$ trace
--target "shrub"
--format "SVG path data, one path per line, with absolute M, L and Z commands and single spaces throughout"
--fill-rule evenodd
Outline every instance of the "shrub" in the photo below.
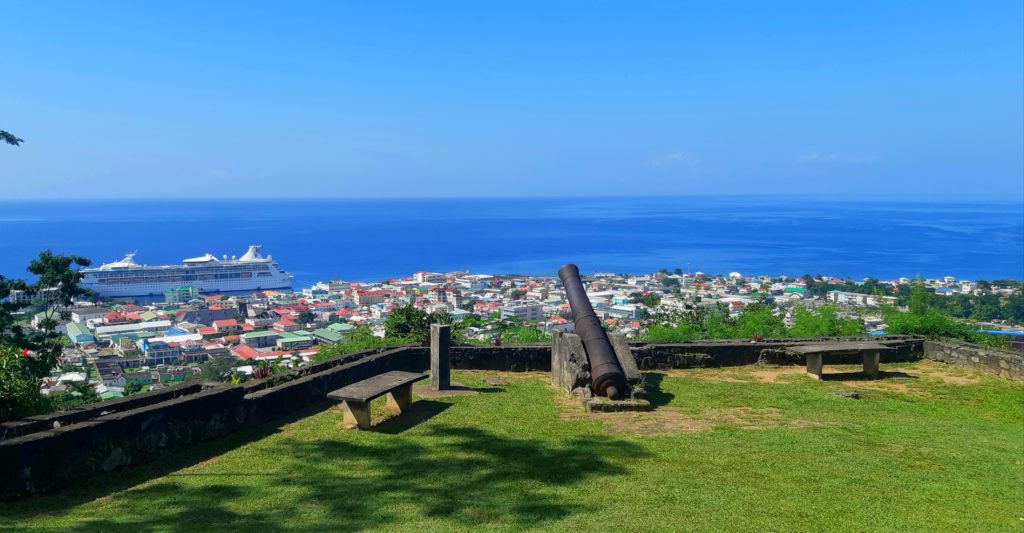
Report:
M 0 421 L 29 416 L 47 411 L 49 407 L 49 401 L 40 391 L 40 381 L 35 376 L 30 368 L 25 364 L 26 360 L 16 348 L 9 346 L 0 346 Z

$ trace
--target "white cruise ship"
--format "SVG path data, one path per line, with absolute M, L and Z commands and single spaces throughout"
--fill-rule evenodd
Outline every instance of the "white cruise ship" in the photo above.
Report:
M 134 263 L 134 253 L 128 254 L 121 261 L 104 264 L 97 268 L 83 269 L 83 287 L 103 297 L 118 297 L 160 295 L 165 291 L 185 286 L 192 286 L 205 293 L 290 288 L 293 276 L 280 268 L 271 256 L 260 256 L 260 245 L 250 245 L 248 251 L 241 257 L 228 259 L 226 255 L 220 260 L 208 253 L 203 256 L 184 260 L 181 265 L 148 266 Z

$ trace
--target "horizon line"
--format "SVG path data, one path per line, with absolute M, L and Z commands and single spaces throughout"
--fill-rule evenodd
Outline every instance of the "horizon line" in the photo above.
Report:
M 948 194 L 941 197 L 921 196 L 913 198 L 862 198 L 838 197 L 834 194 L 679 194 L 658 195 L 637 194 L 620 194 L 616 195 L 586 195 L 572 196 L 558 195 L 536 196 L 490 196 L 486 195 L 474 196 L 283 196 L 279 195 L 261 196 L 233 196 L 229 197 L 207 196 L 142 196 L 120 197 L 32 197 L 0 199 L 0 204 L 27 202 L 36 203 L 51 202 L 74 203 L 97 202 L 152 202 L 177 200 L 208 201 L 397 201 L 501 200 L 603 200 L 626 199 L 718 199 L 769 200 L 789 199 L 825 201 L 836 203 L 926 203 L 953 204 L 990 203 L 1024 205 L 1021 200 L 1003 197 L 983 197 L 949 198 Z

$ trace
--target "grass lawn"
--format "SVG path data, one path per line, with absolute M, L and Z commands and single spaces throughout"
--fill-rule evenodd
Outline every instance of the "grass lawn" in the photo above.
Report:
M 1023 531 L 1024 522 L 1024 385 L 929 362 L 883 366 L 885 380 L 858 382 L 851 367 L 825 366 L 832 379 L 816 382 L 794 367 L 752 367 L 648 373 L 647 385 L 657 410 L 651 413 L 584 414 L 547 384 L 544 374 L 501 374 L 508 385 L 489 386 L 480 379 L 496 373 L 457 372 L 454 380 L 482 390 L 478 395 L 418 400 L 411 414 L 386 421 L 370 432 L 343 431 L 337 409 L 311 413 L 282 424 L 251 429 L 141 468 L 110 475 L 57 494 L 0 504 L 0 529 L 25 531 L 274 530 L 340 531 L 357 529 L 414 530 L 522 529 L 640 531 L 682 530 L 809 531 L 915 530 L 922 531 Z M 841 398 L 831 392 L 858 390 L 861 400 Z

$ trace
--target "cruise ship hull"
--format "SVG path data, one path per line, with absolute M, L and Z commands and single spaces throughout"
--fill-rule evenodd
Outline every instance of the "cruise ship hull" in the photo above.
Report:
M 265 284 L 257 284 L 250 280 L 241 281 L 237 280 L 182 282 L 147 282 L 106 284 L 90 283 L 86 280 L 82 282 L 83 287 L 102 297 L 136 297 L 161 295 L 166 291 L 179 288 L 184 285 L 196 287 L 202 293 L 238 292 L 283 289 L 291 289 L 291 280 L 269 281 Z
M 259 254 L 259 245 L 251 245 L 248 252 L 239 258 L 219 260 L 211 254 L 184 260 L 182 265 L 147 266 L 138 264 L 133 261 L 134 254 L 129 254 L 121 261 L 104 264 L 100 268 L 83 269 L 82 287 L 101 297 L 138 297 L 160 295 L 167 291 L 189 285 L 204 293 L 253 291 L 291 288 L 292 275 L 282 269 L 270 256 L 264 257 Z

